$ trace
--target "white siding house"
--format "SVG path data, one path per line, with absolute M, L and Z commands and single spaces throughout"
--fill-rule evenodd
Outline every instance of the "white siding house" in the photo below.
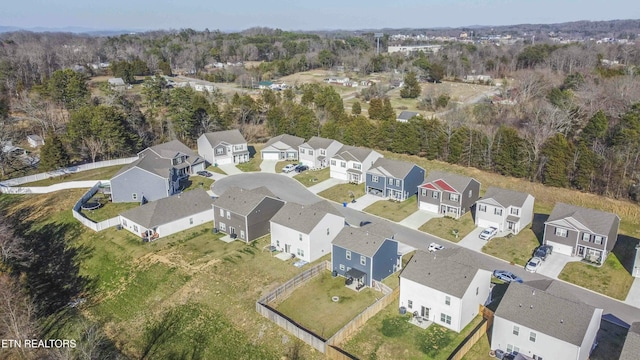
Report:
M 490 187 L 486 192 L 483 198 L 476 201 L 476 225 L 480 227 L 496 227 L 500 232 L 507 231 L 516 234 L 531 224 L 533 217 L 534 199 L 532 195 L 521 192 L 493 187 Z
M 306 142 L 299 146 L 299 158 L 300 162 L 308 166 L 312 169 L 319 169 L 327 167 L 329 163 L 329 159 L 335 155 L 336 153 L 343 145 L 339 141 L 314 136 Z
M 248 150 L 248 146 L 246 141 L 238 129 L 206 133 L 200 136 L 197 141 L 198 149 L 198 154 L 204 158 L 210 164 L 215 164 L 219 165 L 228 164 L 237 164 L 249 161 L 250 154 Z
M 330 177 L 358 184 L 365 182 L 365 175 L 366 173 L 377 159 L 383 157 L 382 154 L 370 149 L 345 145 L 330 159 Z

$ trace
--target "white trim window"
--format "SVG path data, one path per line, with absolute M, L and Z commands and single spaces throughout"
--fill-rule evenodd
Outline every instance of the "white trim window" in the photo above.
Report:
M 583 233 L 582 240 L 588 242 L 590 241 L 590 236 L 591 238 L 590 234 L 587 233 Z
M 216 152 L 215 150 L 216 155 L 222 155 L 224 153 L 224 149 L 223 147 L 220 147 L 216 148 Z
M 427 190 L 423 188 L 421 190 L 421 194 L 422 196 L 426 196 L 427 194 Z
M 343 271 L 345 270 L 345 265 L 344 264 L 340 264 L 339 267 L 340 270 Z
M 512 332 L 514 336 L 515 335 L 518 336 L 519 334 L 519 330 L 520 330 L 518 326 L 514 325 L 513 328 Z
M 305 149 L 304 148 L 300 148 L 300 154 L 305 154 Z
M 342 168 L 346 168 L 346 162 L 341 161 L 343 162 L 340 163 L 340 167 Z
M 432 198 L 437 199 L 439 198 L 439 192 L 435 191 L 433 191 L 432 194 Z
M 556 236 L 564 237 L 568 237 L 568 230 L 563 228 L 556 227 L 554 232 Z
M 366 265 L 366 257 L 363 255 L 361 255 L 360 258 L 360 264 L 362 265 Z
M 482 212 L 486 212 L 487 208 L 487 206 L 483 204 L 478 204 L 478 211 Z
M 536 340 L 537 334 L 534 332 L 530 332 L 530 335 L 529 340 L 532 342 L 536 342 Z
M 138 198 L 137 193 L 132 193 L 132 200 L 137 200 Z
M 500 208 L 495 208 L 494 211 L 494 215 L 502 216 L 503 210 Z
M 347 260 L 351 260 L 351 251 L 347 250 L 345 254 L 345 256 Z
M 441 316 L 440 321 L 449 325 L 451 324 L 451 316 L 447 315 L 443 313 L 441 313 Z
M 599 244 L 599 245 L 603 243 L 603 237 L 599 235 L 595 235 L 594 238 L 594 242 L 595 244 Z
M 456 202 L 459 201 L 459 195 L 457 194 L 450 193 L 449 196 L 449 200 L 452 201 Z
M 512 215 L 519 216 L 520 209 L 518 208 L 514 208 L 513 206 L 510 210 L 510 214 Z
M 407 305 L 408 309 L 412 309 L 413 305 L 413 301 L 412 300 L 408 300 L 408 301 Z
M 313 150 L 309 150 L 308 153 L 308 155 L 312 156 L 314 154 Z
M 451 303 L 451 298 L 450 296 L 446 296 L 445 299 L 445 303 L 446 305 L 450 305 Z
M 377 183 L 378 183 L 379 179 L 379 177 L 375 175 L 372 175 L 371 180 L 372 178 L 372 182 Z
M 336 160 L 331 160 L 330 163 L 331 166 L 336 166 Z

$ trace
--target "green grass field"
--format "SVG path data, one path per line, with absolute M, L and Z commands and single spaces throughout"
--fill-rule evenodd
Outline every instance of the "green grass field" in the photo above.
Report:
M 412 197 L 402 202 L 387 200 L 381 200 L 376 202 L 364 209 L 364 211 L 393 221 L 398 222 L 417 211 L 418 209 L 416 196 L 412 196 Z
M 297 180 L 306 187 L 309 187 L 317 184 L 325 180 L 329 179 L 330 175 L 330 170 L 328 167 L 323 169 L 314 171 L 310 170 L 296 175 L 293 178 Z
M 494 238 L 487 242 L 482 250 L 483 252 L 519 265 L 524 266 L 531 257 L 534 250 L 540 243 L 532 230 L 528 228 L 522 230 L 517 235 L 499 238 Z
M 457 220 L 449 217 L 445 217 L 435 218 L 422 225 L 419 229 L 421 231 L 426 232 L 456 243 L 463 239 L 463 238 L 475 228 L 474 222 L 470 212 L 468 212 Z
M 351 202 L 352 199 L 356 199 L 364 195 L 364 184 L 353 184 L 350 183 L 346 184 L 340 184 L 332 187 L 317 194 L 322 197 L 339 203 L 346 202 Z
M 118 165 L 116 166 L 106 167 L 69 174 L 50 178 L 25 184 L 22 186 L 47 186 L 64 182 L 87 180 L 109 180 L 125 165 Z

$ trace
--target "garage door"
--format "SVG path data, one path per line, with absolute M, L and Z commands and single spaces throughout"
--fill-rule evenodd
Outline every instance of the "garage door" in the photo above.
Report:
M 572 256 L 573 248 L 572 246 L 567 245 L 548 241 L 547 244 L 553 246 L 553 253 L 558 253 L 563 254 L 568 256 Z
M 477 219 L 477 226 L 481 228 L 494 227 L 498 228 L 500 232 L 501 231 L 503 230 L 498 222 L 491 221 L 486 219 Z
M 434 213 L 438 213 L 438 205 L 424 202 L 420 202 L 420 207 L 418 207 L 422 210 L 428 211 Z
M 262 158 L 265 160 L 279 160 L 279 152 L 262 152 Z

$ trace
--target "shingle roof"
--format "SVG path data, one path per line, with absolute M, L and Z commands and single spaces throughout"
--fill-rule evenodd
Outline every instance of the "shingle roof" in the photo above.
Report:
M 469 183 L 475 179 L 465 176 L 450 173 L 439 171 L 431 171 L 425 180 L 421 187 L 429 183 L 437 185 L 437 187 L 447 191 L 442 184 L 438 184 L 438 180 L 442 180 L 452 187 L 456 192 L 461 193 L 466 188 Z
M 347 161 L 351 161 L 364 162 L 365 160 L 373 150 L 368 148 L 358 147 L 347 145 L 343 145 L 337 152 L 334 158 L 341 159 Z
M 587 229 L 597 234 L 608 235 L 615 223 L 618 216 L 615 214 L 592 209 L 584 208 L 562 203 L 558 203 L 557 202 L 546 223 L 564 219 L 579 229 L 583 228 L 580 224 L 587 227 Z
M 627 335 L 619 360 L 637 360 L 640 353 L 640 322 L 634 322 L 631 326 Z
M 238 129 L 232 129 L 234 130 L 229 130 L 205 133 L 201 136 L 204 136 L 212 147 L 215 147 L 221 143 L 236 144 L 242 144 L 247 143 L 245 139 Z
M 486 271 L 470 265 L 466 261 L 466 256 L 458 249 L 444 249 L 433 253 L 429 253 L 422 251 L 417 251 L 405 267 L 400 275 L 401 278 L 407 279 L 461 299 L 478 271 Z
M 173 140 L 171 141 L 153 146 L 146 149 L 143 152 L 150 150 L 154 152 L 163 158 L 172 159 L 181 154 L 186 155 L 190 157 L 197 157 L 198 155 L 192 150 L 181 142 L 177 140 Z
M 386 239 L 393 239 L 394 233 L 391 229 L 384 225 L 376 223 L 371 223 L 360 228 L 348 227 L 343 228 L 332 242 L 332 244 L 336 245 L 348 250 L 370 257 L 374 255 L 385 240 Z
M 375 161 L 371 167 L 368 172 L 372 173 L 376 173 L 384 176 L 388 176 L 400 179 L 404 179 L 408 174 L 416 165 L 412 163 L 398 160 L 384 158 L 380 158 Z
M 174 167 L 178 168 L 199 163 L 205 161 L 188 147 L 177 140 L 168 142 L 150 147 L 138 153 L 139 159 L 121 168 L 116 174 L 116 176 L 134 167 L 138 167 L 145 170 L 166 178 L 169 178 L 169 169 Z M 172 159 L 180 155 L 187 155 L 186 163 L 176 166 L 172 165 Z
M 407 111 L 403 111 L 398 115 L 397 119 L 406 120 L 408 120 L 413 117 L 416 116 L 420 115 L 421 114 L 417 112 Z
M 310 233 L 327 214 L 333 214 L 342 217 L 342 216 L 335 207 L 326 201 L 322 201 L 309 205 L 303 205 L 291 202 L 286 203 L 276 214 L 271 220 L 273 222 L 301 232 L 306 234 Z
M 496 310 L 495 316 L 508 320 L 577 346 L 581 346 L 593 315 L 596 308 L 578 301 L 573 301 L 536 288 L 526 284 L 511 283 Z
M 278 142 L 281 142 L 286 145 L 297 150 L 300 145 L 304 143 L 304 139 L 300 137 L 294 136 L 287 134 L 283 134 L 272 138 L 265 144 L 264 148 L 268 147 Z
M 214 200 L 202 189 L 197 189 L 184 192 L 179 194 L 148 203 L 141 206 L 125 211 L 119 215 L 146 228 L 151 228 L 206 211 L 213 211 L 212 205 Z
M 522 192 L 500 188 L 494 187 L 489 187 L 486 192 L 482 199 L 478 200 L 481 202 L 484 200 L 493 199 L 498 203 L 505 208 L 511 206 L 522 207 L 527 198 L 529 194 Z
M 305 143 L 301 145 L 307 148 L 316 149 L 327 149 L 332 143 L 337 142 L 336 140 L 313 136 Z
M 214 202 L 215 206 L 225 209 L 244 216 L 248 215 L 252 210 L 262 202 L 265 197 L 271 197 L 277 200 L 277 197 L 265 187 L 261 187 L 249 190 L 237 187 L 230 187 L 218 198 Z

